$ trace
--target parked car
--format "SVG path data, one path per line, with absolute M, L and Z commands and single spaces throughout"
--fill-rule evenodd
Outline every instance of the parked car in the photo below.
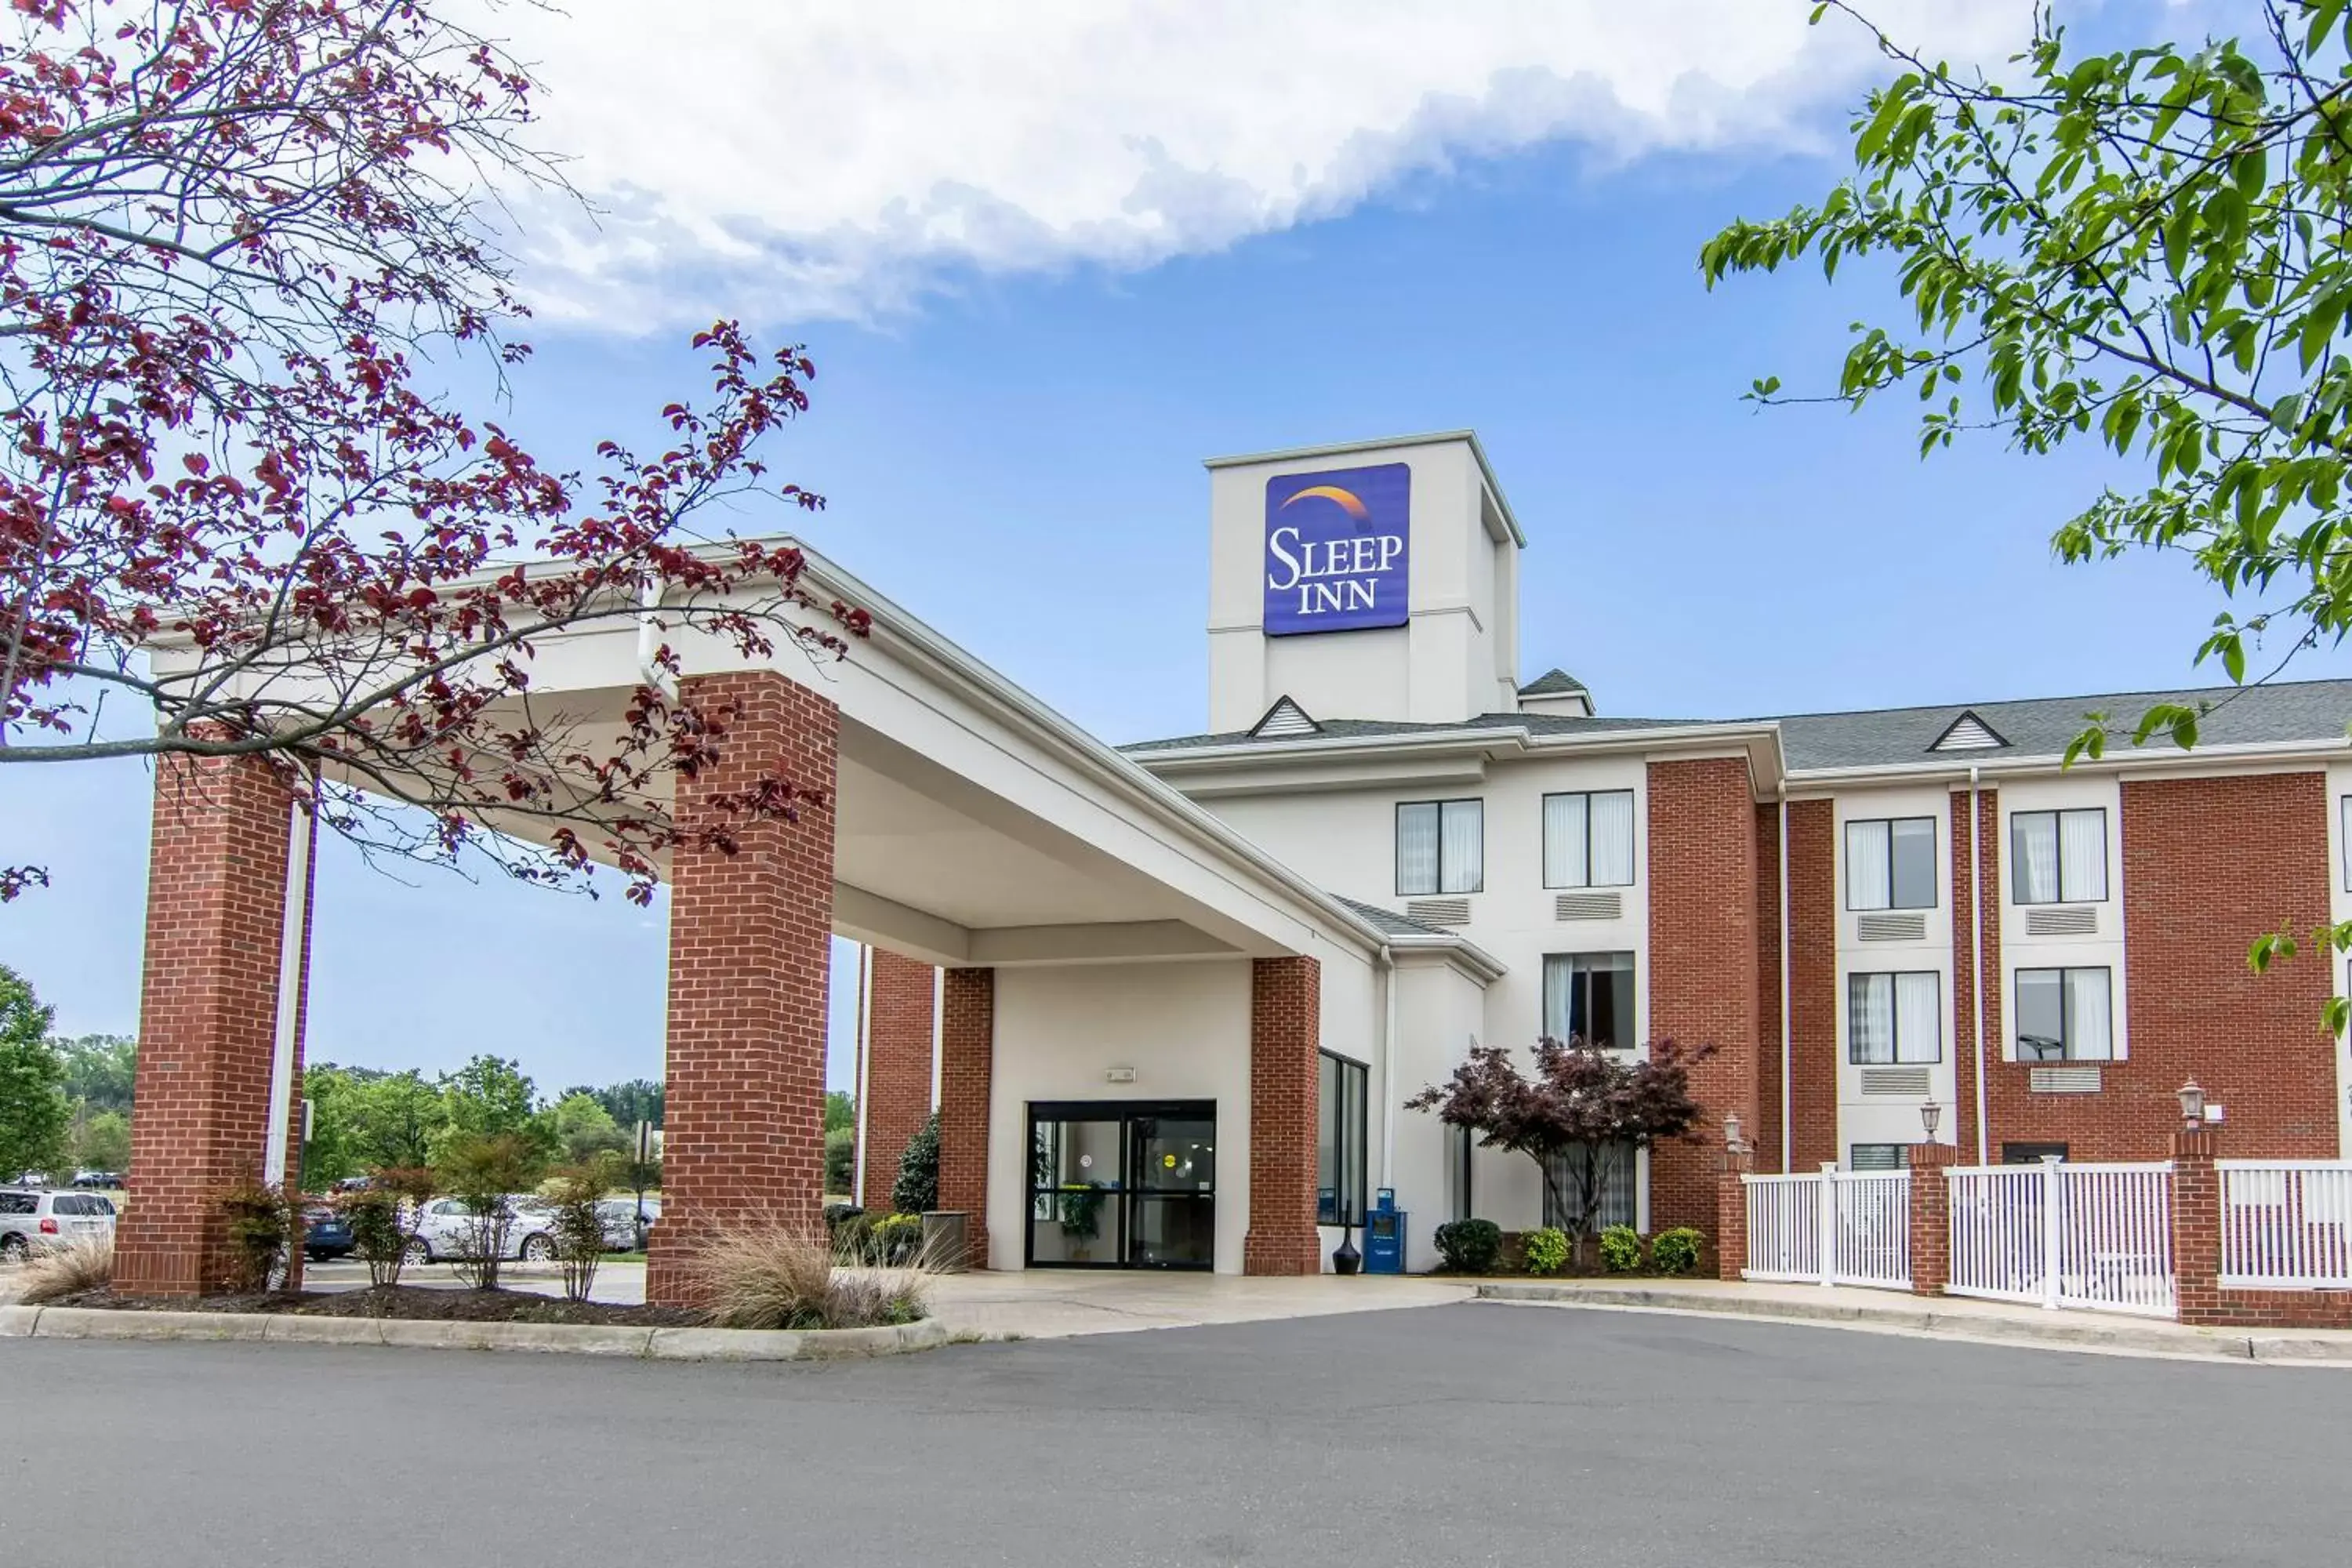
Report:
M 311 1204 L 303 1206 L 303 1252 L 312 1261 L 324 1261 L 349 1257 L 356 1250 L 356 1241 L 348 1221 L 343 1215 L 323 1204 Z
M 598 1204 L 598 1212 L 603 1222 L 607 1250 L 614 1251 L 642 1251 L 644 1238 L 637 1227 L 637 1200 L 633 1197 L 604 1199 Z M 659 1217 L 661 1205 L 659 1198 L 644 1199 L 644 1223 L 648 1226 Z
M 0 1190 L 0 1259 L 17 1261 L 37 1252 L 56 1249 L 81 1238 L 111 1240 L 117 1217 L 110 1200 L 88 1194 L 62 1191 Z
M 446 1196 L 428 1203 L 418 1219 L 416 1237 L 410 1252 L 413 1260 L 437 1262 L 471 1257 L 477 1243 L 475 1215 L 466 1200 Z M 530 1257 L 552 1258 L 551 1215 L 544 1200 L 530 1194 L 510 1194 L 507 1201 L 516 1215 L 508 1228 L 502 1257 L 509 1259 Z M 537 1241 L 539 1250 L 527 1249 L 527 1243 Z
M 76 1173 L 72 1180 L 73 1188 L 87 1190 L 120 1190 L 125 1184 L 121 1173 L 97 1170 L 80 1170 Z

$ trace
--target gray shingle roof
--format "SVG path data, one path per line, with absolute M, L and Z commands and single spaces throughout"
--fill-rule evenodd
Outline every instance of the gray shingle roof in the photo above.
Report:
M 1963 713 L 1972 711 L 2008 744 L 1946 756 L 1946 761 L 1969 756 L 1995 759 L 2059 756 L 2095 711 L 2126 730 L 2145 709 L 2160 702 L 2217 705 L 2200 726 L 2199 746 L 2345 740 L 2352 719 L 2352 679 L 2328 679 L 2231 688 L 2089 695 L 1837 712 L 1759 717 L 1748 722 L 1778 724 L 1790 771 L 1892 766 L 1930 760 L 1934 744 Z M 1138 742 L 1119 749 L 1132 755 L 1254 743 L 1267 749 L 1344 738 L 1373 739 L 1465 729 L 1524 729 L 1538 736 L 1593 735 L 1717 722 L 1692 719 L 1595 718 L 1517 713 L 1484 715 L 1458 724 L 1325 719 L 1319 734 L 1254 741 L 1246 731 Z M 2169 739 L 2151 739 L 2149 749 L 2171 747 Z M 2129 751 L 2127 735 L 2110 751 Z
M 1561 695 L 1574 693 L 1589 693 L 1589 689 L 1584 684 L 1556 666 L 1532 681 L 1517 689 L 1521 696 Z
M 1675 727 L 1707 723 L 1711 721 L 1685 719 L 1595 718 L 1517 713 L 1483 715 L 1456 723 L 1438 723 L 1353 720 L 1319 720 L 1320 734 L 1277 738 L 1254 737 L 1246 731 L 1205 734 L 1130 743 L 1118 749 L 1130 754 L 1253 743 L 1271 747 L 1338 738 L 1376 738 L 1469 729 L 1526 729 L 1537 734 L 1589 733 Z
M 1787 763 L 1792 771 L 1887 765 L 1928 761 L 1933 745 L 1962 713 L 1971 711 L 2008 744 L 1958 754 L 1993 758 L 2059 756 L 2096 711 L 2127 732 L 2110 750 L 2128 751 L 2128 730 L 2141 713 L 2157 703 L 2218 704 L 2200 725 L 2199 747 L 2303 741 L 2344 740 L 2352 719 L 2352 680 L 2317 680 L 2252 687 L 2092 695 L 1780 717 Z M 2173 749 L 2168 738 L 2152 737 L 2147 749 Z
M 1368 921 L 1385 936 L 1439 936 L 1459 939 L 1459 932 L 1428 925 L 1387 910 L 1334 894 L 1335 899 Z

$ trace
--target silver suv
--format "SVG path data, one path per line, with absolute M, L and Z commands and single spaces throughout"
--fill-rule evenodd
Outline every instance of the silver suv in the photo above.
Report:
M 0 1260 L 16 1262 L 36 1252 L 61 1247 L 79 1238 L 111 1240 L 117 1216 L 110 1199 L 86 1193 L 18 1190 L 0 1190 Z

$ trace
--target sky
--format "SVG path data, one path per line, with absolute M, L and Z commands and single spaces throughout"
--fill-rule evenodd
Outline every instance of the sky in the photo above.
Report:
M 535 451 L 584 455 L 602 435 L 637 436 L 700 372 L 685 333 L 721 311 L 815 359 L 812 408 L 769 451 L 774 474 L 828 498 L 814 519 L 747 504 L 711 528 L 789 528 L 999 670 L 1113 743 L 1197 731 L 1205 718 L 1206 457 L 1414 432 L 1475 427 L 1530 540 L 1521 574 L 1524 676 L 1565 667 L 1614 715 L 1727 717 L 2158 688 L 2200 681 L 2189 657 L 2220 603 L 2177 559 L 2056 565 L 2048 536 L 2115 475 L 2088 453 L 2028 459 L 1986 441 L 1921 461 L 1909 407 L 1755 409 L 1739 396 L 1757 375 L 1827 384 L 1855 319 L 1893 314 L 1885 274 L 1801 272 L 1702 288 L 1697 247 L 1732 217 L 1776 215 L 1831 186 L 1846 116 L 1883 68 L 1851 25 L 1807 29 L 1802 0 L 1595 3 L 942 6 L 704 0 L 650 37 L 615 0 L 575 0 L 566 14 L 497 10 L 547 88 L 546 136 L 603 224 L 518 199 L 514 247 L 540 316 L 509 417 Z M 330 840 L 320 855 L 309 1037 L 310 1059 L 443 1070 L 482 1050 L 519 1058 L 544 1090 L 661 1072 L 665 910 L 420 871 L 391 877 Z M 0 954 L 57 1007 L 59 1033 L 135 1031 L 151 784 L 139 763 L 10 769 L 0 780 L 0 861 L 45 860 L 55 885 L 0 909 Z M 2022 35 L 2024 0 L 1917 0 L 1872 14 L 1948 58 L 2000 60 Z M 2199 5 L 2111 2 L 2063 7 L 2098 36 L 2191 35 L 2210 18 Z M 849 1085 L 853 959 L 837 947 L 832 1080 Z M 2298 674 L 2352 674 L 2334 650 L 2306 657 Z

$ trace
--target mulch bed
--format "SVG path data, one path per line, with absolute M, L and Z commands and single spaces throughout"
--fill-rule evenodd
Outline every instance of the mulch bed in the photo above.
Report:
M 81 1292 L 47 1303 L 52 1306 L 136 1311 L 170 1310 L 430 1321 L 576 1324 L 635 1327 L 708 1327 L 708 1314 L 688 1308 L 572 1301 L 533 1293 L 503 1289 L 488 1291 L 399 1286 L 336 1292 L 279 1291 L 189 1298 L 124 1295 L 104 1289 Z

